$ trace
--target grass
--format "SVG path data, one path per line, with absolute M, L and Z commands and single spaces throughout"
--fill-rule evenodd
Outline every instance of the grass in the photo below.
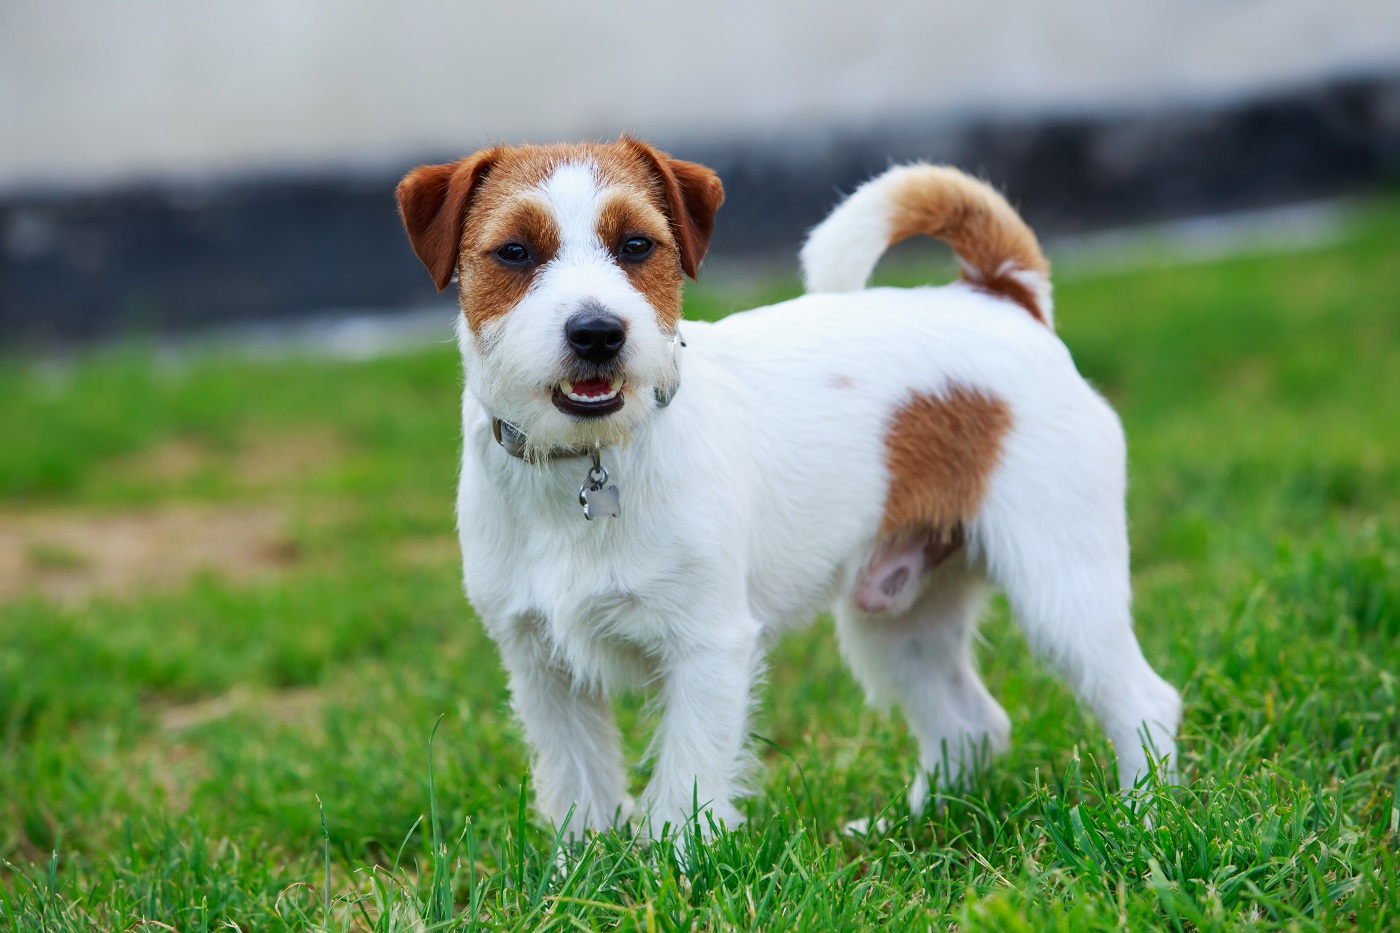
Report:
M 746 824 L 705 844 L 648 846 L 615 834 L 567 848 L 530 817 L 526 751 L 509 715 L 497 656 L 463 600 L 451 547 L 459 367 L 449 346 L 369 362 L 253 361 L 213 350 L 172 359 L 136 345 L 61 364 L 0 360 L 0 524 L 90 522 L 197 505 L 211 536 L 237 537 L 219 519 L 274 507 L 283 518 L 276 547 L 254 546 L 245 578 L 199 569 L 119 592 L 93 585 L 74 600 L 61 589 L 113 555 L 79 553 L 70 538 L 37 536 L 17 551 L 24 584 L 0 603 L 0 929 L 543 929 L 1376 930 L 1400 926 L 1400 244 L 1400 204 L 1383 201 L 1360 214 L 1343 242 L 1296 254 L 1238 258 L 1194 266 L 1063 276 L 1057 292 L 1061 331 L 1082 369 L 1122 412 L 1130 440 L 1137 627 L 1149 659 L 1185 693 L 1181 788 L 1159 794 L 1151 825 L 1112 792 L 1104 736 L 1030 656 L 1002 604 L 992 610 L 980 655 L 988 683 L 1014 720 L 1013 748 L 940 813 L 911 821 L 902 801 L 914 750 L 897 717 L 866 710 L 823 622 L 780 643 L 755 729 L 764 765 Z M 739 298 L 696 289 L 687 314 L 707 317 L 791 292 L 781 281 Z M 640 696 L 618 701 L 631 753 L 641 755 L 651 725 Z M 848 820 L 884 816 L 889 828 L 868 837 L 841 833 Z M 929 268 L 899 267 L 886 277 L 920 282 Z

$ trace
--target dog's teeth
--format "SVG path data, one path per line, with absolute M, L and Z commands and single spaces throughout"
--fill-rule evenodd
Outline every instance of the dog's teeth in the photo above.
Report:
M 570 399 L 577 402 L 594 403 L 608 401 L 615 397 L 619 392 L 624 380 L 614 380 L 609 391 L 596 395 L 589 395 L 578 393 L 574 388 L 573 384 L 566 380 L 560 380 L 559 389 Z

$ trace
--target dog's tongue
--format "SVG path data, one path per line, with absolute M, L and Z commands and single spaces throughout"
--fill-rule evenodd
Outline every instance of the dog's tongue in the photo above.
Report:
M 577 394 L 588 397 L 595 397 L 608 395 L 612 390 L 612 384 L 610 380 L 601 378 L 572 382 L 573 391 Z

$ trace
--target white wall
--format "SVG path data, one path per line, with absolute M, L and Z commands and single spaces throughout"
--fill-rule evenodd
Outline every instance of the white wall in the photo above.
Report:
M 701 0 L 618 3 L 414 0 L 0 0 L 0 188 L 36 183 L 89 185 L 173 173 L 200 175 L 278 168 L 378 166 L 427 155 L 465 152 L 489 140 L 573 138 L 624 131 L 671 138 L 861 124 L 904 114 L 934 116 L 1097 108 L 1219 98 L 1336 75 L 1400 69 L 1400 0 L 973 0 L 938 3 L 913 0 Z

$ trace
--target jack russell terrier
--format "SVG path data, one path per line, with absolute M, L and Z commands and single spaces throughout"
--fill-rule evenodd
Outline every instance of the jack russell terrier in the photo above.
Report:
M 748 718 L 769 642 L 830 608 L 844 657 L 873 702 L 900 706 L 921 751 L 909 793 L 910 811 L 921 813 L 931 787 L 956 787 L 980 753 L 1007 747 L 1010 720 L 979 679 L 971 642 L 991 588 L 1003 589 L 1033 650 L 1064 677 L 1113 740 L 1122 786 L 1130 789 L 1156 758 L 1172 759 L 1180 696 L 1145 660 L 1133 631 L 1125 507 L 1125 442 L 1116 414 L 1082 378 L 1053 328 L 1048 265 L 1032 232 L 995 189 L 952 168 L 922 164 L 895 167 L 860 187 L 812 231 L 800 254 L 807 295 L 709 323 L 681 323 L 683 277 L 697 275 L 724 192 L 716 174 L 628 137 L 614 143 L 490 148 L 452 163 L 414 168 L 396 191 L 408 239 L 440 290 L 457 276 L 459 345 L 464 362 L 463 459 L 456 507 L 467 593 L 502 655 L 512 700 L 531 750 L 537 805 L 547 819 L 576 831 L 599 829 L 634 816 L 609 694 L 620 687 L 653 687 L 663 704 L 640 814 L 654 835 L 705 814 L 734 825 L 747 767 Z M 866 289 L 867 279 L 887 246 L 918 233 L 947 240 L 960 260 L 963 281 L 938 287 Z

